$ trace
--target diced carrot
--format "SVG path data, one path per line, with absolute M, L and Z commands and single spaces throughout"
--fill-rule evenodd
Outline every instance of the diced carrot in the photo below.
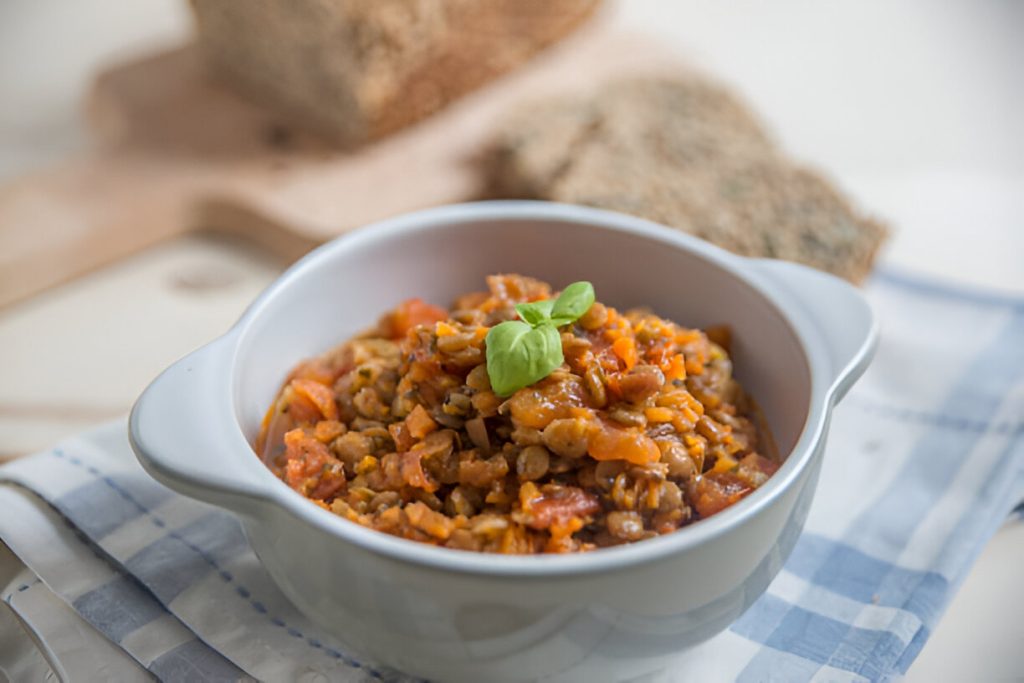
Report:
M 580 530 L 585 525 L 583 519 L 579 517 L 571 517 L 567 522 L 563 523 L 555 522 L 550 526 L 549 531 L 553 541 L 557 541 L 563 538 L 571 536 L 575 532 Z
M 431 432 L 437 429 L 437 423 L 431 418 L 422 405 L 417 404 L 406 418 L 405 423 L 410 435 L 415 439 L 422 439 Z
M 435 331 L 438 336 L 450 336 L 456 334 L 457 332 L 456 328 L 449 324 L 443 321 L 438 321 L 435 325 Z
M 572 517 L 565 523 L 556 522 L 551 525 L 548 530 L 550 537 L 545 545 L 545 551 L 551 553 L 564 553 L 572 551 L 573 547 L 571 543 L 571 538 L 573 534 L 583 528 L 585 524 L 582 518 L 576 517 Z
M 500 489 L 492 488 L 485 497 L 485 503 L 492 505 L 497 505 L 499 506 L 508 504 L 511 499 L 507 491 Z
M 313 403 L 326 420 L 336 420 L 338 416 L 338 411 L 333 391 L 322 383 L 309 379 L 295 379 L 291 381 L 291 386 L 297 395 L 301 395 Z
M 418 298 L 414 298 L 405 301 L 396 308 L 391 318 L 391 333 L 393 338 L 401 339 L 412 329 L 420 325 L 431 324 L 445 319 L 449 316 L 447 310 L 440 307 L 429 304 Z
M 520 486 L 519 493 L 520 506 L 526 511 L 529 511 L 534 501 L 539 499 L 541 495 L 537 486 L 531 481 L 526 481 Z
M 614 352 L 625 364 L 627 370 L 631 369 L 637 364 L 638 356 L 634 338 L 626 336 L 621 336 L 613 342 L 612 348 Z
M 429 535 L 440 540 L 446 540 L 450 535 L 454 527 L 453 521 L 441 513 L 435 512 L 422 502 L 416 501 L 405 506 L 404 510 L 411 525 Z
M 662 369 L 665 376 L 668 381 L 679 380 L 685 379 L 687 374 L 685 359 L 682 354 L 674 354 L 667 362 L 662 365 Z

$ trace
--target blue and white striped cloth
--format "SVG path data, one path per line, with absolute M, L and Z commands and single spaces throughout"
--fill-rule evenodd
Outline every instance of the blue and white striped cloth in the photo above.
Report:
M 819 488 L 804 532 L 787 564 L 762 598 L 727 631 L 684 655 L 679 666 L 658 680 L 745 681 L 891 681 L 906 672 L 984 544 L 1024 495 L 1024 301 L 947 289 L 889 273 L 876 276 L 866 289 L 882 325 L 882 341 L 874 364 L 836 412 Z M 48 590 L 128 656 L 140 678 L 151 673 L 164 680 L 397 680 L 403 677 L 347 652 L 297 613 L 263 571 L 233 516 L 176 495 L 149 479 L 133 460 L 121 421 L 73 439 L 52 450 L 0 468 L 0 536 L 39 579 L 13 586 L 4 598 L 15 611 L 31 591 Z

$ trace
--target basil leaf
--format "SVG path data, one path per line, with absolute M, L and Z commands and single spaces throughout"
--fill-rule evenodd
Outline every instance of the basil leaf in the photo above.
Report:
M 555 301 L 550 299 L 533 302 L 516 304 L 515 309 L 523 320 L 532 326 L 537 326 L 549 320 Z
M 558 298 L 517 304 L 515 308 L 521 320 L 504 322 L 490 329 L 486 338 L 486 354 L 487 370 L 493 391 L 500 396 L 507 396 L 546 377 L 564 361 L 558 327 L 574 322 L 587 312 L 596 299 L 590 282 L 580 281 L 567 286 Z
M 549 316 L 556 325 L 564 325 L 575 321 L 585 314 L 595 302 L 595 294 L 592 284 L 583 280 L 571 284 L 565 288 L 555 302 Z
M 563 363 L 560 333 L 552 324 L 545 323 L 535 327 L 520 321 L 506 321 L 490 329 L 486 338 L 486 355 L 487 369 L 492 388 L 498 396 L 508 396 L 520 389 L 541 380 Z

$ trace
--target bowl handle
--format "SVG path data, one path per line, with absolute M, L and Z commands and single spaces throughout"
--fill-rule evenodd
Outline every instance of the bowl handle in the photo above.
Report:
M 237 511 L 248 512 L 268 496 L 270 472 L 262 467 L 231 466 L 232 459 L 251 448 L 238 426 L 227 376 L 235 346 L 229 336 L 218 339 L 177 361 L 156 378 L 145 390 L 134 405 L 129 420 L 129 439 L 138 460 L 150 475 L 170 488 L 191 497 Z M 260 464 L 253 452 L 253 465 Z
M 776 286 L 771 289 L 783 299 L 786 306 L 808 321 L 819 333 L 828 351 L 828 358 L 832 381 L 829 390 L 832 403 L 838 403 L 867 368 L 874 354 L 878 338 L 877 322 L 869 304 L 861 292 L 845 280 L 812 268 L 785 261 L 766 259 L 754 259 L 757 269 Z

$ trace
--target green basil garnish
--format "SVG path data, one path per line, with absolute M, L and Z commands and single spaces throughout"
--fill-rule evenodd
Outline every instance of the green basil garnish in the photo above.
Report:
M 573 283 L 566 287 L 554 303 L 549 315 L 559 326 L 573 322 L 580 318 L 588 311 L 595 301 L 595 295 L 593 287 L 590 282 L 583 281 Z
M 555 304 L 555 300 L 549 299 L 538 301 L 518 304 L 514 307 L 522 320 L 533 326 L 539 325 L 551 319 L 552 310 Z
M 557 299 L 517 304 L 516 310 L 522 320 L 504 322 L 491 328 L 486 336 L 486 364 L 492 388 L 499 396 L 507 396 L 546 377 L 564 361 L 558 328 L 575 321 L 587 312 L 596 299 L 591 283 L 583 281 L 570 284 Z
M 507 321 L 492 328 L 487 334 L 487 368 L 492 388 L 498 395 L 506 396 L 547 376 L 563 362 L 560 334 L 554 325 L 544 323 L 534 328 L 522 321 Z

